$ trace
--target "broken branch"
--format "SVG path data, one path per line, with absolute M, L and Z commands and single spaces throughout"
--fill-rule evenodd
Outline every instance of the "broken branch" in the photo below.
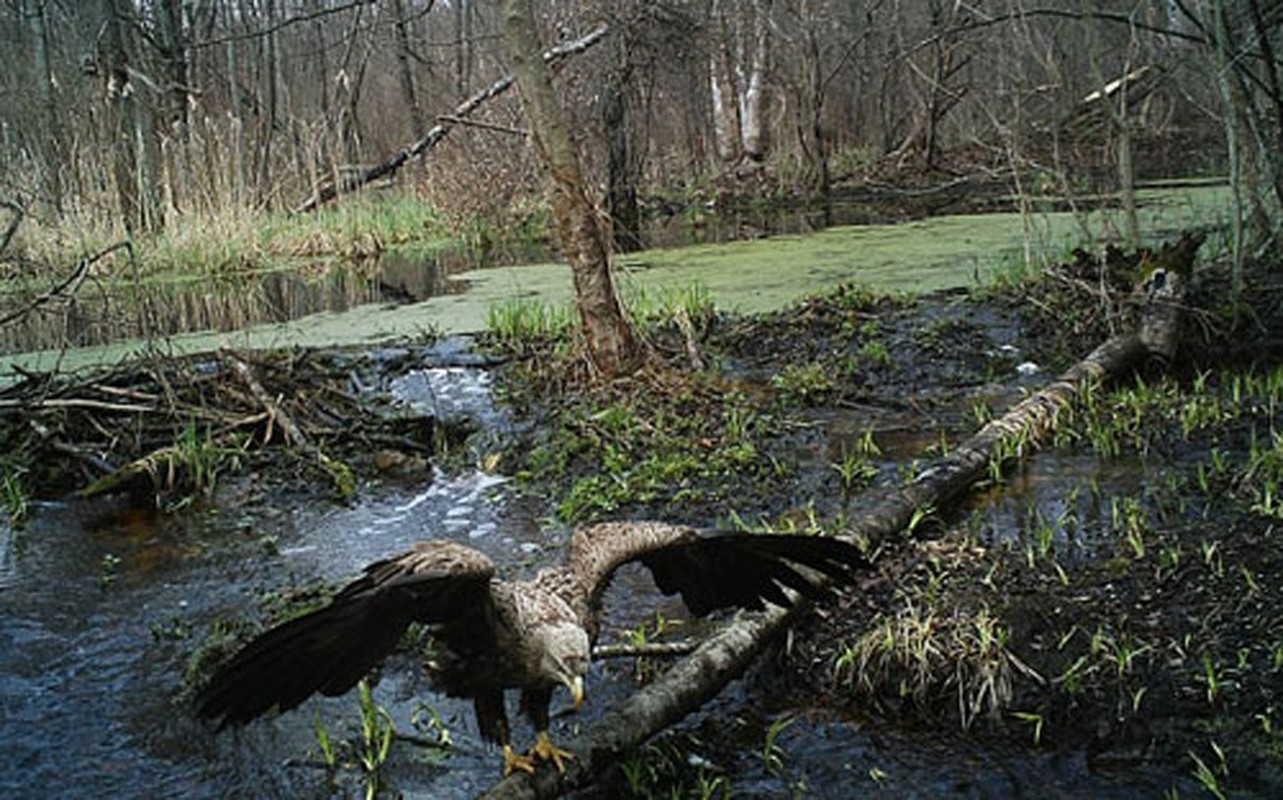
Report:
M 455 108 L 452 114 L 438 118 L 442 122 L 431 129 L 419 139 L 382 162 L 369 169 L 345 178 L 337 183 L 331 181 L 322 186 L 307 200 L 294 209 L 296 214 L 311 211 L 343 194 L 349 193 L 367 184 L 394 174 L 411 159 L 418 157 L 444 139 L 454 125 L 466 118 L 484 103 L 506 92 L 514 84 L 514 78 L 510 73 L 496 81 Z M 600 41 L 610 30 L 604 23 L 579 39 L 559 45 L 544 52 L 543 60 L 551 65 L 556 65 L 568 57 L 583 52 Z

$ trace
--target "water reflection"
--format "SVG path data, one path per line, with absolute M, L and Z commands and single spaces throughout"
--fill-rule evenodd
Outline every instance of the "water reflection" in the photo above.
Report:
M 789 255 L 786 286 L 778 286 L 779 256 L 768 251 L 760 264 L 737 251 L 728 276 L 726 262 L 699 254 L 648 258 L 667 266 L 666 274 L 684 284 L 697 279 L 715 292 L 720 307 L 778 307 L 812 284 L 817 291 L 841 281 L 858 280 L 880 289 L 918 291 L 971 284 L 982 272 L 1018 256 L 1022 244 L 1039 258 L 1050 258 L 1093 235 L 1107 242 L 1115 227 L 1103 212 L 1085 217 L 1066 213 L 1041 212 L 1032 242 L 1028 222 L 1014 214 L 990 214 L 981 220 L 967 192 L 921 195 L 872 190 L 837 201 L 826 209 L 764 201 L 729 209 L 705 205 L 676 205 L 651 215 L 642 238 L 647 247 L 656 248 L 812 233 L 829 228 L 842 236 L 803 238 L 810 244 Z M 0 328 L 0 353 L 23 353 L 205 331 L 231 331 L 378 304 L 404 305 L 467 291 L 470 286 L 454 276 L 484 267 L 545 262 L 551 257 L 541 242 L 515 236 L 504 242 L 483 241 L 455 249 L 389 251 L 361 261 L 298 259 L 275 270 L 134 282 L 126 270 L 92 276 L 72 298 L 56 298 Z M 1191 209 L 1223 207 L 1223 188 L 1208 187 L 1142 192 L 1141 227 L 1150 241 L 1203 221 L 1191 216 Z M 22 286 L 0 285 L 0 316 L 27 308 L 49 288 L 47 280 Z M 985 210 L 1001 208 L 1006 199 L 990 197 Z M 928 219 L 931 223 L 860 225 Z M 621 264 L 645 264 L 634 258 L 621 258 Z M 799 261 L 811 264 L 805 269 L 791 270 Z M 523 276 L 537 284 L 543 278 Z
M 212 275 L 195 279 L 169 279 L 135 283 L 122 278 L 99 277 L 86 284 L 72 301 L 43 306 L 0 328 L 0 352 L 22 352 L 62 347 L 85 347 L 150 336 L 161 337 L 196 331 L 234 331 L 260 324 L 295 320 L 319 312 L 340 312 L 371 303 L 407 303 L 466 290 L 466 285 L 450 280 L 449 260 L 396 252 L 354 264 L 329 261 L 307 261 L 270 271 Z M 14 311 L 29 305 L 44 288 L 34 286 L 0 295 L 0 308 Z

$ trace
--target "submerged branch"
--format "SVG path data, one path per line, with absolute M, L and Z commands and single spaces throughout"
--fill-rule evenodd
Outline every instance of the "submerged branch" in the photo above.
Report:
M 81 259 L 69 276 L 48 291 L 38 296 L 22 308 L 0 317 L 0 326 L 5 325 L 30 313 L 54 299 L 70 297 L 75 294 L 89 273 L 89 268 L 98 261 L 117 250 L 128 249 L 132 252 L 132 245 L 128 242 L 119 242 L 104 249 L 93 255 Z

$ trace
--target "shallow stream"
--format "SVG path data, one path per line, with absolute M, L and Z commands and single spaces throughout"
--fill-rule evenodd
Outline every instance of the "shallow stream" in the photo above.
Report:
M 320 721 L 337 741 L 356 738 L 360 720 L 355 692 L 333 699 L 314 698 L 294 712 L 219 734 L 191 719 L 178 694 L 187 658 L 218 618 L 255 616 L 261 597 L 284 587 L 347 580 L 360 566 L 428 537 L 449 537 L 481 549 L 510 571 L 531 568 L 558 556 L 565 533 L 539 520 L 504 476 L 474 469 L 435 475 L 425 483 L 367 490 L 355 506 L 277 504 L 247 484 L 227 486 L 213 507 L 167 516 L 107 501 L 47 503 L 37 508 L 24 530 L 0 529 L 0 752 L 0 790 L 10 797 L 324 797 L 330 789 L 330 774 L 321 763 L 314 729 Z M 1083 754 L 1018 751 L 953 731 L 904 731 L 759 696 L 739 681 L 685 725 L 708 750 L 687 752 L 685 768 L 727 778 L 738 797 L 847 797 L 860 794 L 930 797 L 1155 796 L 1174 785 L 1193 790 L 1190 778 L 1132 770 L 1112 775 L 1091 770 Z M 419 666 L 394 659 L 383 672 L 374 696 L 391 714 L 399 731 L 413 734 L 426 705 L 439 715 L 453 743 L 446 749 L 398 741 L 384 775 L 405 797 L 471 798 L 496 780 L 500 754 L 479 741 L 469 706 L 429 692 Z M 444 363 L 382 378 L 409 412 L 470 419 L 486 441 L 504 435 L 508 421 L 492 401 L 484 367 L 459 366 L 459 347 L 446 346 Z M 615 610 L 605 627 L 607 638 L 661 611 L 670 618 L 682 616 L 678 605 L 655 599 L 641 570 L 625 573 L 610 592 Z M 589 701 L 581 713 L 556 720 L 563 733 L 617 705 L 635 684 L 630 660 L 598 663 L 589 678 Z M 777 739 L 784 766 L 771 768 L 762 755 L 764 730 L 783 714 L 796 717 Z M 992 506 L 995 529 L 1018 535 L 1022 521 L 1010 498 L 996 497 Z M 360 792 L 360 773 L 350 768 L 339 773 L 340 794 Z M 1132 486 L 1139 473 L 1107 478 Z M 908 440 L 887 458 L 910 456 Z M 828 423 L 839 433 L 848 422 L 836 417 Z M 519 723 L 517 737 L 532 735 Z M 433 740 L 435 729 L 417 734 Z
M 219 736 L 191 719 L 178 696 L 187 659 L 217 619 L 257 615 L 262 596 L 289 587 L 352 578 L 360 566 L 424 538 L 448 536 L 481 549 L 509 570 L 529 569 L 558 556 L 565 533 L 539 518 L 544 506 L 521 497 L 506 477 L 477 467 L 420 481 L 365 488 L 355 506 L 309 505 L 261 495 L 250 480 L 227 485 L 209 506 L 169 516 L 136 510 L 111 499 L 40 504 L 22 531 L 0 525 L 0 789 L 10 797 L 326 797 L 330 774 L 319 763 L 315 727 L 319 719 L 337 740 L 357 735 L 359 718 L 356 696 L 312 700 L 296 711 Z M 704 756 L 711 774 L 726 774 L 737 797 L 1158 796 L 1174 786 L 1190 797 L 1199 791 L 1190 775 L 1150 774 L 1145 770 L 1095 771 L 1082 753 L 1043 753 L 997 745 L 952 731 L 903 731 L 863 720 L 835 719 L 823 709 L 786 706 L 736 683 L 687 724 L 692 732 L 719 730 L 721 738 Z M 620 260 L 626 288 L 706 284 L 720 307 L 760 310 L 846 280 L 905 290 L 968 284 L 977 276 L 981 259 L 1018 257 L 1020 220 L 1016 215 L 989 215 L 983 220 L 944 218 L 916 223 L 639 254 Z M 397 301 L 355 283 L 330 311 L 236 333 L 190 335 L 170 341 L 174 349 L 377 342 L 426 330 L 478 330 L 491 305 L 522 297 L 563 303 L 570 285 L 562 265 L 480 270 L 421 281 L 427 300 L 402 285 Z M 402 741 L 393 747 L 386 777 L 407 797 L 471 797 L 496 779 L 500 754 L 478 741 L 470 708 L 428 692 L 418 666 L 393 661 L 376 688 L 376 697 L 406 734 L 426 702 L 441 716 L 453 744 L 445 750 Z M 492 401 L 485 367 L 467 365 L 455 352 L 384 383 L 413 414 L 468 417 L 480 431 L 476 463 L 486 464 L 487 436 L 503 437 L 507 422 Z M 1133 494 L 1154 477 L 1115 460 L 1106 474 L 1093 459 L 1065 463 L 1039 457 L 1038 467 L 982 501 L 996 535 L 1022 536 L 1031 498 L 1060 496 L 1075 483 L 1094 480 L 1102 497 Z M 631 662 L 606 662 L 593 668 L 585 711 L 555 723 L 573 727 L 613 707 L 633 686 Z M 620 616 L 608 620 L 608 633 L 635 625 L 655 609 L 647 577 L 630 571 L 611 591 Z M 113 360 L 136 344 L 111 349 L 34 353 L 0 359 L 0 381 L 18 365 L 37 369 Z M 936 435 L 918 430 L 881 444 L 887 461 L 914 458 Z M 767 768 L 762 732 L 781 714 L 797 715 L 777 741 L 786 756 L 782 769 Z M 1083 494 L 1081 553 L 1089 555 L 1108 508 Z M 1173 200 L 1151 231 L 1169 231 L 1189 222 L 1188 208 Z M 864 432 L 839 415 L 829 421 L 834 439 Z M 359 794 L 359 777 L 345 769 L 340 793 Z M 906 240 L 919 243 L 914 260 L 906 261 Z M 912 430 L 922 422 L 908 418 L 893 425 Z

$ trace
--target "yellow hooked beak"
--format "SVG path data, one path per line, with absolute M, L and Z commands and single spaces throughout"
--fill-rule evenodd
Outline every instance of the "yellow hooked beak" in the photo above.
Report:
M 572 680 L 567 682 L 566 684 L 571 694 L 574 704 L 575 709 L 578 710 L 582 704 L 585 696 L 584 685 L 584 681 L 582 676 L 575 676 Z

